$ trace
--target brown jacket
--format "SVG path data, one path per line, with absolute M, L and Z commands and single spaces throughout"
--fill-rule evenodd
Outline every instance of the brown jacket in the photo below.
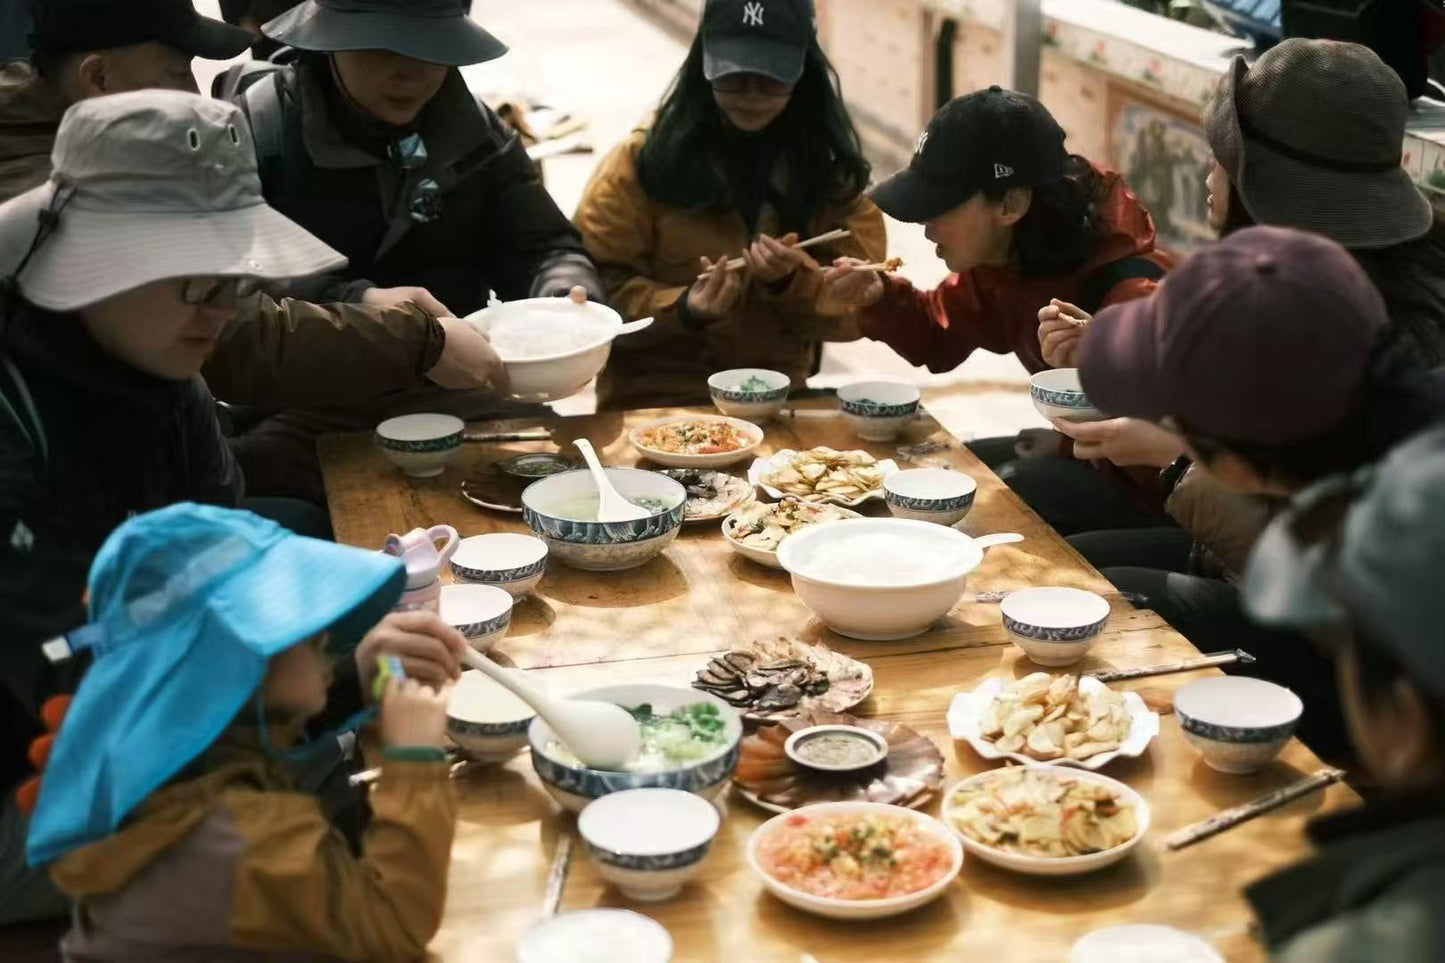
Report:
M 1202 573 L 1232 581 L 1242 573 L 1251 551 L 1273 515 L 1273 509 L 1266 500 L 1227 489 L 1197 465 L 1191 465 L 1169 496 L 1165 510 L 1196 540 L 1196 562 Z
M 604 159 L 585 191 L 575 219 L 589 253 L 597 263 L 613 306 L 629 320 L 652 316 L 657 320 L 646 332 L 617 341 L 599 384 L 599 406 L 614 409 L 708 402 L 707 377 L 716 371 L 737 367 L 763 367 L 785 372 L 799 387 L 817 368 L 822 341 L 855 341 L 859 336 L 855 320 L 824 318 L 814 310 L 822 279 L 819 271 L 799 271 L 788 288 L 777 294 L 758 284 L 750 285 L 730 316 L 689 329 L 678 318 L 678 303 L 699 275 L 699 257 L 739 256 L 751 241 L 743 218 L 735 211 L 687 211 L 665 206 L 648 198 L 639 180 L 636 161 L 647 134 L 641 129 Z M 808 252 L 822 265 L 842 255 L 880 261 L 886 254 L 886 231 L 882 215 L 870 200 L 860 197 L 845 209 L 824 212 L 809 227 L 811 236 L 842 227 L 852 231 L 852 237 Z M 765 211 L 759 232 L 778 234 L 775 214 Z
M 66 963 L 156 963 L 160 961 L 220 961 L 409 960 L 423 956 L 442 919 L 457 809 L 445 762 L 387 762 L 370 800 L 374 816 L 364 835 L 362 856 L 353 856 L 344 838 L 333 828 L 314 797 L 290 790 L 274 764 L 257 749 L 217 746 L 222 760 L 204 775 L 157 791 L 114 835 L 66 855 L 51 868 L 52 879 L 76 902 L 72 929 L 61 944 Z
M 272 407 L 355 404 L 421 384 L 442 353 L 446 335 L 436 321 L 414 307 L 385 311 L 356 304 L 317 305 L 291 299 L 273 300 L 263 295 L 246 303 L 202 373 L 218 398 L 228 403 Z M 51 173 L 51 152 L 65 104 L 24 60 L 0 66 L 0 203 L 43 184 Z

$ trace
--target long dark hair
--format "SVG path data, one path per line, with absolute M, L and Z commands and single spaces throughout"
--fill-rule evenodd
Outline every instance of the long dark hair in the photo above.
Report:
M 1092 254 L 1102 227 L 1100 205 L 1106 192 L 1103 180 L 1089 161 L 1077 154 L 1067 157 L 1064 177 L 1058 182 L 1034 189 L 1029 211 L 1015 226 L 1014 254 L 1024 277 L 1053 277 L 1070 274 L 1082 267 Z M 1008 188 L 986 187 L 982 193 L 995 205 L 1003 200 Z
M 845 108 L 836 71 L 814 37 L 809 43 L 804 71 L 784 112 L 768 129 L 781 139 L 780 158 L 792 178 L 785 199 L 790 210 L 780 212 L 786 230 L 806 230 L 809 222 L 827 206 L 849 203 L 866 189 L 872 169 L 863 155 L 860 138 Z M 663 204 L 684 209 L 727 209 L 736 205 L 725 174 L 714 161 L 727 134 L 726 124 L 704 73 L 702 37 L 696 37 L 661 106 L 638 159 L 639 180 L 649 197 Z

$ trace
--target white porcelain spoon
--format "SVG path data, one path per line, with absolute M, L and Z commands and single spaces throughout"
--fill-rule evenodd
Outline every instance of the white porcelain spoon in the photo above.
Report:
M 1000 533 L 974 537 L 972 541 L 981 549 L 986 549 L 997 546 L 1021 542 L 1026 539 L 1021 534 L 1011 533 Z
M 651 326 L 654 320 L 652 316 L 632 322 L 624 323 L 617 331 L 616 336 L 622 336 L 640 332 Z
M 587 439 L 577 439 L 574 444 L 581 452 L 591 472 L 599 493 L 598 521 L 603 523 L 642 520 L 650 517 L 651 513 L 629 502 L 616 491 L 607 477 L 592 445 Z
M 561 741 L 589 768 L 607 771 L 618 771 L 639 754 L 641 746 L 640 728 L 633 716 L 620 706 L 604 702 L 560 699 L 546 695 L 523 680 L 522 674 L 502 667 L 469 647 L 463 654 L 463 662 L 492 678 L 535 709 Z

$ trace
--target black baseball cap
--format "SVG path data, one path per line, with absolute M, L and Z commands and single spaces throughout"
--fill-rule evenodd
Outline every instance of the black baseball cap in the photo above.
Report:
M 886 214 L 900 221 L 920 223 L 942 215 L 988 187 L 1040 187 L 1063 179 L 1068 155 L 1064 146 L 1065 132 L 1038 99 L 995 86 L 951 100 L 932 119 L 920 137 L 910 165 L 873 189 L 869 196 Z
M 807 51 L 816 34 L 816 15 L 812 0 L 706 0 L 700 32 L 703 43 L 705 78 L 711 82 L 730 75 L 746 73 L 763 75 L 789 85 L 796 84 L 804 72 Z
M 160 42 L 190 56 L 213 60 L 225 60 L 237 56 L 248 49 L 254 38 L 248 31 L 198 14 L 190 0 L 35 0 L 32 6 L 33 28 L 30 47 L 36 52 L 54 55 L 81 53 L 149 42 Z

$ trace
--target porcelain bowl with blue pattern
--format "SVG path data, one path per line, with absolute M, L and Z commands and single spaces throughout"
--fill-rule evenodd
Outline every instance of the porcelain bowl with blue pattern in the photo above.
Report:
M 437 477 L 460 454 L 464 442 L 465 424 L 461 419 L 445 414 L 423 413 L 401 416 L 383 421 L 374 429 L 374 444 L 384 457 L 410 477 L 421 478 Z
M 606 468 L 608 478 L 622 497 L 651 511 L 647 518 L 635 521 L 603 523 L 596 521 L 597 490 L 589 471 L 576 471 L 555 475 L 529 485 L 522 495 L 524 521 L 545 542 L 551 556 L 569 566 L 589 571 L 615 571 L 640 567 L 655 558 L 677 537 L 685 511 L 686 490 L 679 482 L 657 472 L 620 468 Z
M 1057 587 L 1037 587 L 1011 593 L 1004 598 L 1000 606 L 1003 624 L 1011 640 L 1036 664 L 1048 667 L 1067 666 L 1079 661 L 1092 647 L 1107 624 L 1110 616 L 1110 604 L 1098 594 L 1073 588 Z
M 1269 765 L 1279 754 L 1294 733 L 1303 710 L 1302 700 L 1290 689 L 1262 680 L 1239 676 L 1218 676 L 1200 680 L 1181 687 L 1174 696 L 1175 711 L 1187 741 L 1201 753 L 1206 764 L 1215 770 L 1227 773 L 1250 773 Z
M 494 586 L 475 584 L 453 584 L 441 586 L 439 600 L 439 614 L 442 620 L 462 634 L 477 652 L 485 652 L 506 635 L 510 627 L 514 600 L 510 594 Z
M 899 471 L 887 477 L 884 482 L 885 501 L 894 517 L 931 522 L 951 526 L 963 520 L 972 508 L 975 500 L 977 484 L 969 475 L 947 469 L 926 468 Z
M 837 395 L 843 420 L 861 439 L 871 441 L 888 441 L 896 438 L 907 424 L 915 419 L 921 405 L 921 391 L 917 386 L 905 383 L 876 381 L 851 384 L 839 389 Z
M 564 808 L 578 813 L 593 799 L 624 790 L 651 788 L 680 789 L 712 800 L 725 789 L 736 768 L 743 728 L 741 717 L 733 707 L 712 694 L 685 687 L 650 683 L 630 683 L 591 689 L 572 694 L 574 699 L 610 702 L 631 710 L 647 703 L 659 716 L 683 707 L 705 702 L 715 705 L 725 722 L 724 739 L 715 752 L 696 762 L 663 771 L 641 772 L 595 770 L 569 761 L 557 751 L 556 738 L 542 718 L 534 720 L 528 731 L 533 766 L 546 789 Z
M 768 369 L 742 368 L 718 372 L 710 376 L 707 383 L 714 406 L 724 415 L 752 421 L 769 419 L 777 415 L 785 405 L 791 388 L 791 379 L 784 373 Z
M 497 763 L 512 757 L 527 744 L 527 731 L 536 714 L 534 709 L 498 683 L 478 671 L 468 670 L 461 675 L 449 694 L 447 732 L 449 737 L 474 760 L 486 763 Z
M 601 876 L 618 887 L 626 898 L 644 902 L 657 902 L 674 897 L 699 870 L 721 825 L 720 813 L 711 801 L 689 792 L 664 787 L 620 791 L 598 798 L 586 806 L 578 817 L 578 829 Z
M 494 586 L 505 591 L 515 599 L 524 597 L 533 590 L 546 573 L 548 550 L 547 543 L 536 537 L 514 533 L 491 533 L 461 539 L 450 563 L 453 573 L 459 581 Z
M 1030 393 L 1035 407 L 1045 419 L 1084 422 L 1103 420 L 1106 416 L 1090 402 L 1082 389 L 1078 368 L 1044 370 L 1030 377 Z

